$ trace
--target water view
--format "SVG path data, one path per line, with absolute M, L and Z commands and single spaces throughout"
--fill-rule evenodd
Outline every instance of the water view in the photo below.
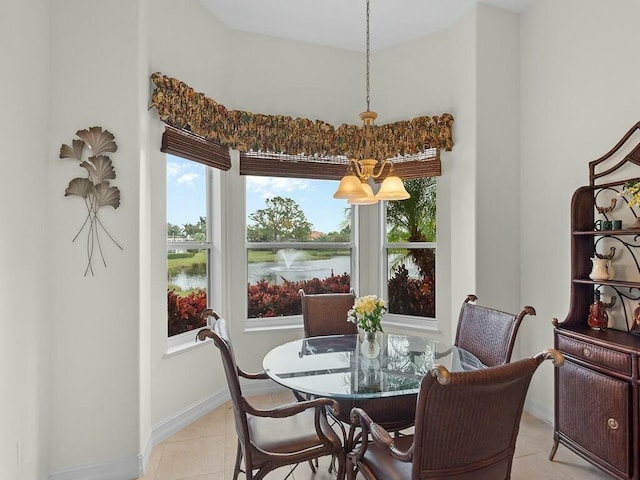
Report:
M 282 284 L 284 279 L 291 281 L 300 281 L 314 278 L 323 279 L 333 274 L 340 275 L 351 272 L 350 256 L 337 256 L 326 259 L 307 261 L 280 255 L 277 262 L 252 263 L 248 265 L 248 283 L 255 284 L 260 280 L 265 279 L 271 283 Z M 201 273 L 181 271 L 177 274 L 169 277 L 169 284 L 175 285 L 186 291 L 198 288 L 206 288 L 206 272 Z M 294 251 L 299 254 L 299 251 Z

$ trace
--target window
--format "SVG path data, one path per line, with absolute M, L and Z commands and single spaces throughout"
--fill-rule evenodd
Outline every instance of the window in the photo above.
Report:
M 435 273 L 436 247 L 436 181 L 433 177 L 404 180 L 405 187 L 412 197 L 408 200 L 395 202 L 386 202 L 385 231 L 384 247 L 385 251 L 388 310 L 390 314 L 419 317 L 436 318 L 435 305 L 436 281 Z
M 211 304 L 211 292 L 213 292 L 213 271 L 215 266 L 212 253 L 213 249 L 212 190 L 214 175 L 218 175 L 218 171 L 202 164 L 171 155 L 166 155 L 167 184 L 167 259 L 168 337 L 174 337 L 206 325 L 200 318 L 200 313 Z
M 189 332 L 204 325 L 199 314 L 207 307 L 213 307 L 221 296 L 221 266 L 220 249 L 213 248 L 221 242 L 221 218 L 220 203 L 221 181 L 220 170 L 229 170 L 231 166 L 229 149 L 185 130 L 166 125 L 160 150 L 166 153 L 166 167 L 167 187 L 166 191 L 167 219 L 167 272 L 168 326 L 169 348 L 178 347 L 185 342 Z
M 352 261 L 354 246 L 352 239 L 352 208 L 343 202 L 333 201 L 332 196 L 338 185 L 338 181 L 246 175 L 246 212 L 247 308 L 247 317 L 251 320 L 302 314 L 298 292 L 301 288 L 308 293 L 348 292 L 351 286 Z

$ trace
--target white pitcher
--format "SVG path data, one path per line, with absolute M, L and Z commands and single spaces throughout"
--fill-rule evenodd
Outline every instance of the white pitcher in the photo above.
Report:
M 592 271 L 589 275 L 590 278 L 595 281 L 608 280 L 613 278 L 613 269 L 611 264 L 611 260 L 607 258 L 599 258 L 596 256 L 591 258 L 593 265 Z

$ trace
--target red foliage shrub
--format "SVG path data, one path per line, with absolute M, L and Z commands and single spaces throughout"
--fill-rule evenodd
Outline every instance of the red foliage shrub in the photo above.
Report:
M 206 320 L 200 318 L 200 313 L 207 308 L 207 295 L 205 290 L 196 290 L 188 295 L 183 297 L 176 294 L 174 290 L 168 290 L 168 335 L 171 336 L 198 328 L 206 326 Z
M 346 273 L 340 275 L 332 275 L 322 280 L 315 278 L 304 281 L 288 281 L 283 278 L 283 283 L 279 285 L 270 283 L 266 280 L 262 280 L 253 285 L 248 284 L 248 318 L 257 318 L 296 315 L 301 315 L 301 304 L 298 292 L 302 288 L 307 294 L 328 293 L 344 293 L 350 291 L 350 275 Z M 419 316 L 435 317 L 435 279 L 427 277 L 420 279 L 410 278 L 406 266 L 402 265 L 393 270 L 394 276 L 388 281 L 389 295 L 388 307 L 390 313 L 395 313 Z M 177 295 L 174 290 L 168 290 L 168 331 L 170 336 L 206 326 L 206 321 L 200 318 L 200 314 L 207 306 L 206 290 L 197 290 L 184 297 Z
M 323 293 L 341 293 L 348 292 L 350 288 L 350 275 L 346 273 L 342 275 L 332 275 L 322 280 L 315 278 L 305 281 L 294 282 L 284 279 L 281 285 L 272 284 L 265 280 L 260 281 L 254 285 L 248 284 L 248 318 L 255 318 L 296 315 L 301 314 L 301 304 L 298 292 L 301 288 L 308 294 Z
M 391 313 L 435 318 L 435 278 L 431 278 L 426 276 L 421 279 L 415 279 L 410 277 L 405 265 L 400 265 L 393 269 L 394 276 L 388 280 L 388 292 L 389 296 L 388 307 L 388 311 Z

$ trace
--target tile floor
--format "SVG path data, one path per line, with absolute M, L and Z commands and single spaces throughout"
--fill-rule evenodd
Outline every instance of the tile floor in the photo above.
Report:
M 236 448 L 236 440 L 231 405 L 227 402 L 158 445 L 153 449 L 145 475 L 138 480 L 232 480 Z M 559 447 L 553 462 L 547 460 L 552 443 L 552 427 L 545 423 L 525 413 L 522 420 L 512 472 L 512 480 L 587 480 L 606 479 L 611 478 L 562 446 Z M 319 471 L 314 475 L 307 464 L 300 465 L 288 479 L 292 480 L 331 480 L 336 478 L 328 472 L 328 459 L 321 459 Z M 252 402 L 258 407 L 293 400 L 293 396 L 287 392 L 252 397 Z M 283 480 L 289 472 L 289 468 L 282 468 L 267 475 L 267 480 Z M 238 478 L 244 480 L 244 473 Z

